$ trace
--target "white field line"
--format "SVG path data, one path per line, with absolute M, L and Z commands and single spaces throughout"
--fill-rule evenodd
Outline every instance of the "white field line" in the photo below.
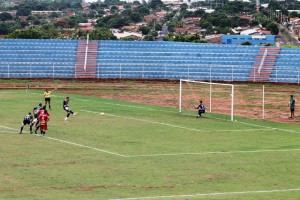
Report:
M 117 106 L 133 108 L 141 109 L 146 110 L 158 111 L 162 112 L 173 113 L 178 113 L 173 111 L 160 110 L 152 108 L 147 108 L 138 106 L 128 105 L 120 104 L 116 103 L 102 102 L 102 101 L 100 102 L 95 100 L 79 99 L 81 98 L 72 97 L 72 99 L 79 100 L 79 101 L 92 102 L 96 103 L 112 105 Z M 40 93 L 27 92 L 27 94 L 30 94 L 41 95 Z M 67 96 L 55 95 L 51 95 L 54 96 L 61 97 L 65 98 Z
M 63 140 L 50 137 L 45 137 L 48 139 L 61 142 L 64 143 L 73 145 L 81 147 L 90 149 L 105 153 L 118 156 L 123 157 L 127 157 L 127 156 L 113 152 L 97 148 L 88 146 L 86 145 L 84 145 L 76 143 Z
M 118 104 L 106 102 L 101 102 L 93 100 L 88 100 L 77 98 L 73 98 L 81 101 L 94 102 L 102 104 L 106 104 L 111 105 L 120 106 L 134 108 L 146 110 L 151 110 L 161 112 L 173 113 L 177 113 L 178 112 L 162 110 L 157 109 L 147 108 L 136 106 L 126 105 L 122 104 Z M 239 123 L 250 126 L 265 128 L 273 130 L 277 130 L 285 132 L 294 133 L 300 133 L 300 132 L 289 130 L 278 128 L 271 127 L 259 125 L 248 123 L 237 121 L 233 123 Z M 230 122 L 229 120 L 219 118 L 211 117 L 207 117 L 207 118 L 220 120 Z M 40 95 L 42 94 L 36 93 L 28 92 L 28 94 L 35 94 Z M 64 96 L 56 95 L 52 95 L 54 96 L 58 96 L 62 97 Z M 186 115 L 190 115 L 188 114 L 183 114 Z
M 148 123 L 155 124 L 177 128 L 191 131 L 202 132 L 208 132 L 206 133 L 215 132 L 234 132 L 247 131 L 264 130 L 270 130 L 269 128 L 259 129 L 252 129 L 230 130 L 219 130 L 209 131 L 198 129 L 190 128 L 176 125 L 165 123 L 160 122 L 152 121 L 136 118 L 122 116 L 110 114 L 106 113 L 105 115 L 111 116 L 114 117 L 122 118 L 131 120 L 140 121 Z M 100 112 L 91 111 L 87 110 L 81 110 L 79 111 L 85 112 L 97 114 L 100 114 Z
M 16 133 L 16 131 L 7 131 L 3 130 L 5 131 L 0 130 L 0 133 Z
M 268 128 L 273 130 L 277 130 L 285 132 L 293 133 L 297 133 L 300 134 L 300 132 L 295 131 L 291 130 L 289 130 L 278 128 L 271 127 L 260 125 L 252 124 L 244 122 L 237 122 L 239 123 L 247 125 L 256 126 L 254 127 Z
M 273 149 L 266 150 L 262 150 L 242 151 L 230 151 L 224 152 L 226 151 L 212 152 L 208 152 L 188 153 L 179 153 L 159 154 L 155 154 L 135 155 L 129 155 L 121 154 L 105 150 L 88 146 L 72 142 L 51 137 L 45 137 L 48 139 L 72 145 L 90 149 L 105 153 L 122 157 L 132 158 L 135 157 L 150 157 L 167 156 L 171 156 L 190 155 L 199 155 L 218 154 L 226 154 L 245 153 L 255 153 L 274 152 L 283 152 L 300 151 L 300 149 L 291 149 L 271 150 Z M 10 133 L 17 133 L 18 129 L 13 128 L 0 125 L 0 128 L 11 130 L 17 132 L 7 132 Z M 39 135 L 34 134 L 31 135 L 38 136 L 40 135 L 38 134 Z M 23 131 L 24 133 L 28 133 L 27 131 Z
M 161 196 L 142 197 L 123 198 L 115 199 L 109 199 L 112 200 L 137 200 L 156 199 L 165 199 L 183 198 L 192 197 L 190 198 L 199 197 L 218 196 L 236 195 L 251 194 L 271 193 L 292 192 L 299 191 L 300 191 L 300 188 L 296 188 L 294 189 L 290 189 L 272 190 L 265 190 L 249 191 L 231 192 L 226 192 L 220 193 L 222 192 L 216 193 L 207 193 L 193 194 L 179 195 Z
M 123 157 L 127 157 L 127 156 L 113 152 L 97 148 L 88 146 L 86 145 L 79 144 L 77 143 L 71 142 L 64 140 L 51 137 L 46 137 L 46 139 L 57 141 L 68 144 L 81 147 L 94 150 L 105 153 L 118 156 Z M 0 127 L 6 129 L 18 131 L 20 130 L 14 128 L 3 126 L 1 125 Z M 31 135 L 38 136 L 39 136 L 39 134 L 33 134 Z M 24 133 L 27 133 L 27 131 L 24 131 Z
M 254 153 L 273 152 L 281 152 L 296 151 L 300 151 L 300 149 L 265 149 L 267 150 L 261 149 L 263 150 L 259 150 L 239 151 L 226 151 L 206 152 L 200 152 L 192 153 L 194 152 L 182 153 L 176 153 L 158 154 L 154 154 L 134 155 L 128 155 L 125 157 L 148 157 L 167 156 L 171 156 L 190 155 L 198 155 L 217 154 L 225 154 L 244 153 Z M 179 128 L 192 131 L 203 132 L 219 132 L 238 131 L 244 131 L 263 130 L 271 130 L 269 129 L 254 129 L 234 130 L 226 130 L 208 131 L 204 131 L 197 129 L 192 129 L 175 125 L 165 123 L 149 121 L 147 120 L 140 119 L 128 117 L 120 116 L 106 113 L 105 115 L 127 119 L 139 121 L 156 124 L 168 126 L 176 128 Z M 100 112 L 91 111 L 85 110 L 80 110 L 80 111 L 97 114 L 100 114 Z
M 156 154 L 132 155 L 126 156 L 129 157 L 151 157 L 168 156 L 173 156 L 190 155 L 200 155 L 217 154 L 243 154 L 256 153 L 273 152 L 287 152 L 296 151 L 300 151 L 300 149 L 277 149 L 279 150 L 273 149 L 266 150 L 260 149 L 262 150 L 258 150 L 240 151 L 224 151 L 208 152 L 190 153 L 178 153 L 160 154 Z

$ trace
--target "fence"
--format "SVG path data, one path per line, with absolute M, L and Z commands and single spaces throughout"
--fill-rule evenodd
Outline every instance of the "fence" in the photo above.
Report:
M 243 65 L 212 65 L 180 64 L 158 64 L 136 63 L 102 63 L 97 65 L 96 78 L 126 78 L 149 79 L 189 79 L 210 81 L 208 80 L 217 81 L 250 81 L 257 82 L 261 81 L 260 77 L 255 75 L 258 74 L 258 68 L 255 69 L 254 76 L 250 77 L 250 74 L 253 67 L 252 65 L 247 66 Z M 75 78 L 75 68 L 74 63 L 72 63 L 61 65 L 58 63 L 40 63 L 0 63 L 0 78 Z M 279 82 L 300 83 L 300 67 L 283 67 L 277 66 L 272 70 L 268 71 L 264 70 L 265 73 L 270 73 L 271 75 L 267 82 Z
M 12 63 L 6 64 L 0 63 L 0 78 L 74 78 L 75 73 L 75 69 L 74 64 L 69 64 L 59 65 L 51 63 Z

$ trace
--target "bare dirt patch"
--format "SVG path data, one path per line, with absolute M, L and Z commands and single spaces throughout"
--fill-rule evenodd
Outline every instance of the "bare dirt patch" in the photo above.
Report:
M 106 80 L 101 79 L 93 80 L 72 80 L 68 79 L 56 80 L 49 79 L 27 80 L 21 80 L 12 79 L 8 80 L 0 80 L 0 89 L 46 89 L 44 88 L 52 89 L 57 88 L 58 91 L 70 94 L 78 94 L 130 102 L 178 108 L 179 94 L 179 81 L 151 80 L 116 80 L 112 79 Z M 300 124 L 300 117 L 297 113 L 297 105 L 296 108 L 296 119 L 289 119 L 290 113 L 288 103 L 290 94 L 294 94 L 297 103 L 297 97 L 300 96 L 300 85 L 276 84 L 265 83 L 265 108 L 264 119 L 286 123 L 293 123 Z M 258 119 L 262 119 L 262 84 L 244 83 L 240 84 L 248 87 L 235 87 L 234 110 L 235 115 Z M 213 112 L 228 114 L 230 113 L 230 98 L 228 94 L 224 95 L 220 92 L 219 94 L 214 93 L 213 102 L 214 109 Z M 203 94 L 201 91 L 196 93 L 197 97 L 195 97 L 195 92 L 186 90 L 185 95 L 186 101 L 182 103 L 185 109 L 192 109 L 199 99 L 203 99 L 207 109 L 209 106 L 209 96 Z

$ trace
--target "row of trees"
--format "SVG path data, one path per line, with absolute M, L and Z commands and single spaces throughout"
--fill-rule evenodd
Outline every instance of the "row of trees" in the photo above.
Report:
M 64 39 L 61 37 L 63 33 L 68 34 L 70 38 L 70 39 L 80 37 L 85 37 L 88 33 L 91 40 L 114 40 L 118 39 L 111 33 L 110 29 L 104 28 L 97 28 L 92 31 L 87 32 L 85 31 L 77 30 L 76 33 L 68 31 L 62 31 L 57 30 L 54 26 L 50 25 L 44 25 L 44 26 L 40 28 L 36 28 L 20 30 L 16 30 L 8 34 L 7 37 L 8 38 L 39 39 Z
M 161 9 L 168 10 L 161 0 L 152 0 L 147 3 L 142 4 L 138 1 L 133 2 L 133 4 L 128 4 L 123 1 L 115 0 L 106 0 L 103 2 L 91 3 L 89 14 L 82 14 L 82 9 L 81 0 L 46 0 L 42 1 L 36 0 L 28 0 L 21 4 L 10 7 L 5 7 L 5 10 L 17 9 L 17 17 L 12 16 L 6 12 L 0 13 L 0 34 L 9 34 L 9 37 L 25 37 L 50 38 L 61 37 L 60 34 L 64 34 L 63 28 L 76 28 L 76 33 L 71 35 L 83 36 L 87 33 L 78 30 L 78 24 L 86 22 L 88 18 L 96 18 L 95 31 L 89 33 L 95 37 L 98 32 L 101 38 L 114 38 L 108 33 L 110 28 L 115 28 L 119 29 L 126 25 L 134 24 L 143 20 L 144 16 L 156 11 L 160 11 Z M 158 34 L 164 24 L 168 24 L 168 29 L 172 34 L 165 40 L 180 41 L 188 41 L 193 40 L 198 42 L 201 40 L 196 37 L 178 36 L 173 33 L 176 27 L 184 27 L 183 19 L 187 17 L 200 17 L 199 25 L 202 29 L 206 29 L 206 34 L 218 33 L 225 34 L 232 33 L 231 28 L 248 25 L 253 26 L 260 24 L 273 34 L 278 34 L 278 27 L 274 20 L 269 19 L 263 14 L 266 14 L 264 10 L 259 13 L 255 14 L 255 2 L 250 2 L 235 1 L 233 2 L 227 2 L 223 7 L 219 8 L 214 12 L 209 15 L 202 10 L 190 11 L 187 4 L 182 4 L 179 11 L 170 11 L 161 22 L 153 21 L 142 27 L 140 29 L 146 40 L 153 40 Z M 31 10 L 74 10 L 78 14 L 70 17 L 62 15 L 58 13 L 53 13 L 48 17 L 30 15 Z M 251 13 L 256 20 L 250 21 L 239 17 L 239 13 Z M 269 8 L 276 9 L 281 6 L 275 0 L 271 0 Z M 18 16 L 28 16 L 27 21 L 21 21 Z M 126 8 L 123 11 L 119 11 L 118 5 L 122 5 Z M 43 33 L 46 30 L 51 30 L 49 34 Z M 194 6 L 199 3 L 193 3 L 192 6 Z M 30 30 L 18 30 L 28 28 Z M 134 10 L 131 6 L 135 5 Z M 57 20 L 58 16 L 62 19 Z M 110 15 L 107 14 L 109 11 Z

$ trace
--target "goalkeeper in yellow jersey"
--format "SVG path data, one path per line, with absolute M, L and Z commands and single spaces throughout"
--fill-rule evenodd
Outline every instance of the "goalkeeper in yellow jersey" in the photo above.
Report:
M 45 102 L 45 106 L 47 106 L 48 103 L 49 109 L 50 111 L 51 109 L 51 103 L 50 105 L 51 99 L 51 92 L 55 91 L 57 89 L 55 89 L 51 91 L 50 91 L 47 89 L 45 89 L 45 91 L 43 95 L 44 97 Z

